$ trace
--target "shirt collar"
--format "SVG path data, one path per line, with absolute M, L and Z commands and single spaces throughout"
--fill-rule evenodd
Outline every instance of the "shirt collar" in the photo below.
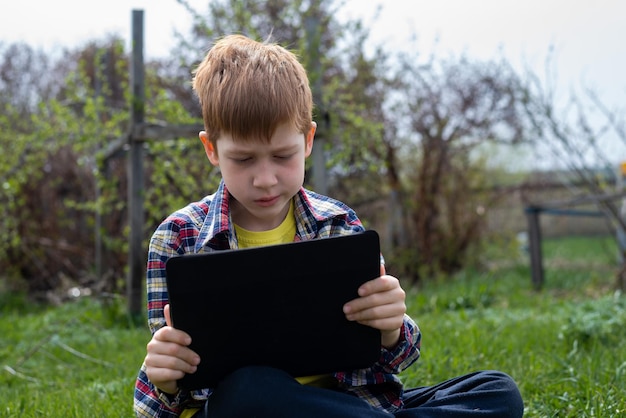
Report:
M 294 213 L 296 220 L 297 233 L 296 240 L 306 240 L 318 237 L 318 225 L 332 218 L 346 215 L 347 211 L 343 208 L 333 204 L 327 204 L 330 200 L 328 197 L 320 195 L 311 191 L 301 188 L 295 199 L 295 208 Z
M 237 248 L 237 242 L 233 224 L 230 216 L 229 205 L 230 195 L 222 179 L 216 192 L 211 197 L 211 201 L 208 212 L 200 231 L 195 248 L 195 252 L 219 250 Z M 305 189 L 301 187 L 294 199 L 294 213 L 296 221 L 296 241 L 317 238 L 318 223 L 322 223 L 331 218 L 347 215 L 347 209 L 335 204 L 330 204 L 330 199 Z
M 236 236 L 230 219 L 229 206 L 229 201 L 230 195 L 222 179 L 216 192 L 210 198 L 209 209 L 198 236 L 195 247 L 195 253 L 201 252 L 206 247 L 205 251 L 219 250 L 231 248 L 236 248 Z M 230 241 L 235 240 L 235 242 Z

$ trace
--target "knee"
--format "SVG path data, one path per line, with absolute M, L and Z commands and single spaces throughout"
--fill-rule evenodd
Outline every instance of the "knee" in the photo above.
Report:
M 484 370 L 486 371 L 477 372 L 479 376 L 488 381 L 495 382 L 501 384 L 505 386 L 510 386 L 517 387 L 516 383 L 512 377 L 506 373 L 496 370 Z
M 511 376 L 503 372 L 495 370 L 487 370 L 485 371 L 479 372 L 479 379 L 483 382 L 482 384 L 485 389 L 491 389 L 497 392 L 509 409 L 510 416 L 522 416 L 524 407 L 522 397 L 517 384 Z

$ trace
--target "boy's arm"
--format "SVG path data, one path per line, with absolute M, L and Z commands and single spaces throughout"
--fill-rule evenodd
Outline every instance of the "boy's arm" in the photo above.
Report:
M 402 398 L 403 386 L 397 374 L 403 371 L 419 358 L 421 334 L 416 324 L 409 316 L 404 315 L 403 324 L 400 330 L 400 337 L 396 345 L 391 349 L 381 348 L 379 360 L 370 368 L 346 371 L 335 373 L 334 376 L 346 390 L 366 400 L 375 407 L 384 409 L 390 412 L 396 411 L 402 407 Z
M 344 305 L 344 311 L 348 320 L 355 321 L 381 330 L 381 352 L 378 362 L 370 368 L 354 374 L 355 378 L 343 382 L 348 384 L 357 385 L 379 383 L 384 381 L 395 380 L 392 376 L 401 372 L 417 360 L 420 354 L 421 333 L 415 322 L 406 314 L 405 293 L 396 277 L 387 275 L 383 264 L 381 261 L 380 278 L 368 281 L 358 288 L 359 297 L 350 301 Z
M 168 301 L 166 282 L 165 262 L 173 256 L 185 253 L 188 249 L 181 245 L 180 232 L 180 227 L 177 222 L 166 221 L 155 232 L 151 238 L 148 255 L 147 270 L 147 291 L 148 321 L 150 330 L 153 335 L 166 324 L 164 308 Z M 142 364 L 136 381 L 134 406 L 136 415 L 140 417 L 177 417 L 191 399 L 191 394 L 186 391 L 181 391 L 175 395 L 171 395 L 160 392 L 150 381 L 146 373 L 146 365 Z
M 406 313 L 403 320 L 403 324 L 400 330 L 400 337 L 397 343 L 394 347 L 381 349 L 381 355 L 377 365 L 386 373 L 397 374 L 403 371 L 416 361 L 420 357 L 421 337 L 421 332 L 418 326 Z
M 370 368 L 336 373 L 335 376 L 339 381 L 350 386 L 360 386 L 386 382 L 396 382 L 395 376 L 417 361 L 420 355 L 421 337 L 421 332 L 418 326 L 408 315 L 404 315 L 403 323 L 400 329 L 400 336 L 395 346 L 389 349 L 381 346 L 380 356 L 377 362 Z
M 406 306 L 405 302 L 406 294 L 397 278 L 386 274 L 384 264 L 381 263 L 380 271 L 381 277 L 368 281 L 358 288 L 358 297 L 346 303 L 343 308 L 347 319 L 372 327 L 381 331 L 381 358 L 378 366 L 372 368 L 381 370 L 385 373 L 398 373 L 416 360 L 419 355 L 419 349 L 420 335 L 417 326 L 406 313 Z
M 146 285 L 147 297 L 148 321 L 149 327 L 152 334 L 166 325 L 164 310 L 165 305 L 169 303 L 167 291 L 165 262 L 171 257 L 185 253 L 185 249 L 180 247 L 179 230 L 179 226 L 174 222 L 169 222 L 161 225 L 153 235 L 150 241 L 149 249 L 148 253 Z
M 176 395 L 168 395 L 157 390 L 147 377 L 144 364 L 141 368 L 136 382 L 134 396 L 134 409 L 137 417 L 143 417 L 174 418 L 179 416 L 182 411 L 182 407 L 189 399 L 189 392 L 180 392 Z

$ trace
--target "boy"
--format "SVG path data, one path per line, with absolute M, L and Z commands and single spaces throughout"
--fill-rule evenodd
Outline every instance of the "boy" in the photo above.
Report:
M 172 214 L 157 229 L 151 239 L 147 267 L 148 314 L 152 337 L 135 387 L 135 411 L 138 416 L 178 417 L 346 417 L 473 416 L 522 417 L 522 400 L 515 384 L 507 375 L 497 372 L 481 372 L 448 381 L 436 386 L 404 391 L 397 375 L 419 358 L 421 334 L 415 323 L 405 313 L 405 293 L 396 278 L 386 274 L 382 264 L 380 277 L 361 286 L 358 297 L 343 306 L 346 318 L 381 330 L 380 359 L 368 369 L 336 372 L 328 376 L 309 376 L 295 379 L 282 371 L 265 367 L 246 367 L 233 372 L 216 387 L 190 392 L 178 389 L 177 382 L 185 373 L 193 373 L 201 360 L 189 347 L 190 336 L 171 327 L 165 280 L 165 262 L 169 257 L 180 254 L 264 245 L 350 234 L 364 229 L 353 210 L 342 203 L 302 188 L 306 159 L 311 153 L 316 126 L 312 119 L 312 97 L 305 71 L 294 55 L 276 44 L 257 42 L 240 35 L 232 35 L 217 41 L 195 72 L 193 86 L 201 105 L 205 129 L 199 136 L 210 163 L 220 168 L 223 181 L 215 193 Z

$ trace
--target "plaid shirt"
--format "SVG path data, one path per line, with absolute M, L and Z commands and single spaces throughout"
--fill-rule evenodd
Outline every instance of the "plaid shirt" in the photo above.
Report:
M 147 267 L 148 322 L 152 333 L 166 325 L 163 310 L 168 301 L 165 277 L 165 261 L 175 255 L 238 248 L 236 236 L 229 212 L 229 194 L 223 182 L 215 193 L 174 213 L 164 220 L 154 233 L 150 242 Z M 338 372 L 334 374 L 341 388 L 358 396 L 380 409 L 393 412 L 402 407 L 403 385 L 396 375 L 416 361 L 419 356 L 421 334 L 416 324 L 405 314 L 399 344 L 389 351 L 382 346 L 379 361 L 370 368 Z M 340 202 L 302 188 L 295 197 L 296 241 L 351 234 L 365 229 L 353 210 Z M 181 390 L 176 396 L 158 392 L 146 376 L 144 363 L 141 368 L 135 385 L 134 406 L 136 415 L 140 417 L 178 417 L 183 409 L 202 406 L 211 395 L 210 388 L 190 392 Z

